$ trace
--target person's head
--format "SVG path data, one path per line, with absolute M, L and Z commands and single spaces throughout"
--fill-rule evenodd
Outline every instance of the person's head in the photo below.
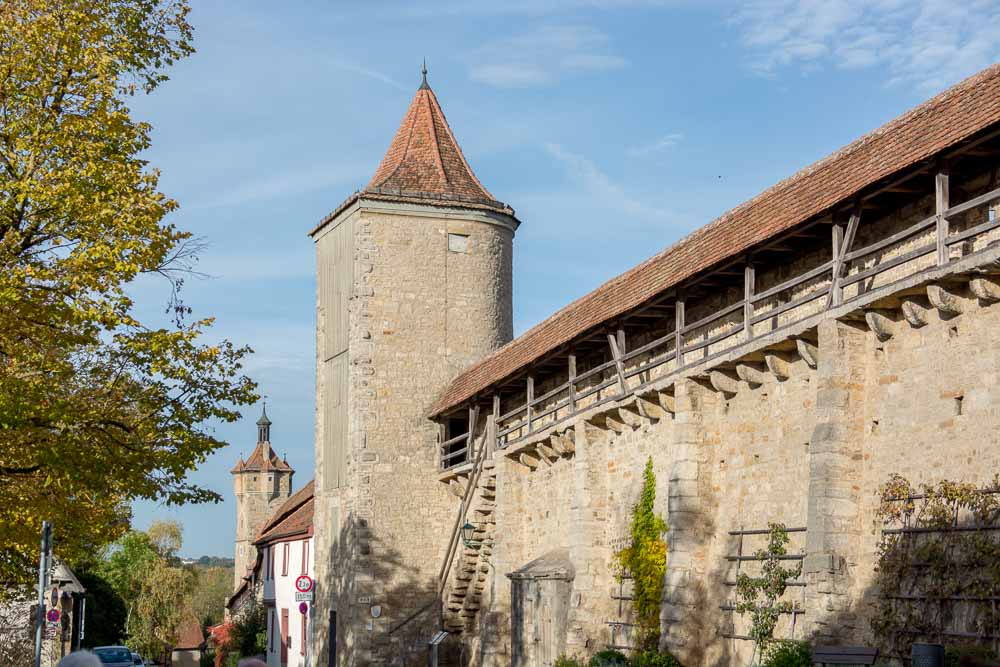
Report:
M 267 667 L 266 663 L 257 658 L 247 658 L 239 661 L 238 667 Z
M 89 651 L 81 650 L 72 653 L 62 658 L 58 664 L 58 667 L 103 667 L 100 659 L 94 654 Z

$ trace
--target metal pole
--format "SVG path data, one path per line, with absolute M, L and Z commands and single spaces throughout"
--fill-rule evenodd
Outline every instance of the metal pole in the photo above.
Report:
M 35 632 L 34 663 L 35 667 L 41 667 L 42 634 L 45 616 L 45 603 L 44 594 L 47 587 L 48 561 L 51 544 L 51 524 L 47 521 L 43 521 L 41 543 L 41 552 L 39 562 L 39 573 L 37 607 L 35 617 Z

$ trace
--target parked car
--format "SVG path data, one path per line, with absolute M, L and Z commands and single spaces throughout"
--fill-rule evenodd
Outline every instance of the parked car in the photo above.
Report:
M 145 667 L 145 664 L 141 656 L 137 652 L 132 652 L 132 657 L 133 663 L 132 663 L 134 667 Z
M 129 648 L 122 646 L 104 646 L 94 648 L 93 651 L 101 661 L 102 665 L 109 667 L 134 667 L 132 653 Z

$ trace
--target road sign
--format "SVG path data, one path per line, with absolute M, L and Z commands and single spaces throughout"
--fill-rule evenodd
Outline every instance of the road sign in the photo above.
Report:
M 304 593 L 312 591 L 313 585 L 313 581 L 308 575 L 301 575 L 295 579 L 295 587 L 298 592 Z
M 307 592 L 295 592 L 295 600 L 300 602 L 305 601 L 313 601 L 313 591 Z
M 54 623 L 60 621 L 60 611 L 57 609 L 50 609 L 47 613 L 46 617 L 48 621 Z
M 299 606 L 299 610 L 302 615 L 304 615 L 308 613 L 308 606 L 307 602 L 303 601 L 304 602 L 301 602 Z

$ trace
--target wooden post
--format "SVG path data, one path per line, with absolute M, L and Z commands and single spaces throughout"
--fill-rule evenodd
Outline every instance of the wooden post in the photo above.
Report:
M 685 325 L 685 302 L 683 298 L 678 298 L 675 303 L 675 350 L 676 368 L 683 366 L 683 353 L 684 337 L 682 332 Z
M 478 407 L 473 401 L 468 410 L 468 434 L 466 448 L 466 460 L 471 461 L 475 460 L 475 454 L 474 450 L 475 440 L 475 429 L 478 418 Z
M 623 365 L 621 359 L 621 352 L 618 345 L 618 339 L 613 334 L 607 334 L 607 338 L 618 377 L 619 381 L 620 391 L 623 396 L 626 392 L 626 386 Z
M 491 460 L 494 452 L 498 444 L 497 440 L 498 424 L 500 416 L 500 398 L 499 394 L 494 393 L 492 399 L 492 420 L 489 425 L 491 428 L 488 438 L 488 446 L 491 448 L 489 453 Z
M 835 223 L 832 227 L 832 251 L 833 263 L 831 277 L 831 294 L 828 300 L 832 305 L 841 305 L 843 298 L 843 291 L 839 284 L 839 277 L 841 262 L 840 258 L 844 240 L 844 229 L 843 225 Z
M 532 375 L 528 375 L 527 380 L 526 420 L 527 428 L 527 433 L 530 433 L 532 429 L 532 405 L 534 398 L 534 378 Z
M 571 413 L 575 413 L 576 409 L 576 393 L 575 380 L 577 371 L 576 368 L 576 355 L 572 353 L 568 357 L 568 388 L 570 409 Z
M 753 304 L 753 299 L 755 291 L 755 270 L 753 264 L 748 261 L 745 267 L 744 274 L 745 289 L 744 308 L 744 329 L 747 340 L 753 339 L 753 333 L 752 322 L 754 309 Z
M 946 241 L 949 231 L 949 222 L 944 214 L 950 206 L 949 201 L 949 175 L 947 171 L 943 170 L 935 176 L 935 195 L 937 222 L 936 227 L 937 255 L 937 264 L 940 266 L 948 263 L 949 259 L 948 247 Z

